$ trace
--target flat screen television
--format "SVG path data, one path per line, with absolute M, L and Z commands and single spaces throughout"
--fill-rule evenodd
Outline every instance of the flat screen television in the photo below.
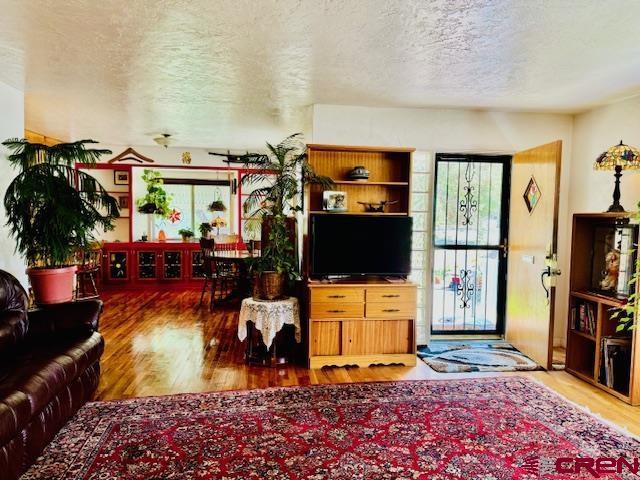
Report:
M 402 277 L 409 275 L 411 268 L 412 218 L 407 216 L 342 215 L 338 214 L 320 214 L 311 216 L 310 225 L 310 276 L 315 277 L 369 275 Z

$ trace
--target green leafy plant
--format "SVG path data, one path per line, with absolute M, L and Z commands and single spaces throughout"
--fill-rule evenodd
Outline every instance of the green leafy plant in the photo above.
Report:
M 201 223 L 199 227 L 199 231 L 201 235 L 201 237 L 206 237 L 212 230 L 212 226 L 210 223 L 204 222 L 202 223 Z
M 6 191 L 4 203 L 7 214 L 7 224 L 17 242 L 16 251 L 24 255 L 29 265 L 35 267 L 57 268 L 73 264 L 75 252 L 85 249 L 94 241 L 94 231 L 101 228 L 105 231 L 113 229 L 113 219 L 119 216 L 117 200 L 108 194 L 99 182 L 85 171 L 75 168 L 76 163 L 92 167 L 103 154 L 111 154 L 110 150 L 86 148 L 86 145 L 98 143 L 92 140 L 85 140 L 49 146 L 15 138 L 6 140 L 3 144 L 9 151 L 8 160 L 19 172 Z
M 290 279 L 295 279 L 298 275 L 298 265 L 295 256 L 295 248 L 287 230 L 287 212 L 295 213 L 302 210 L 301 202 L 304 186 L 308 184 L 319 184 L 326 188 L 332 187 L 333 183 L 329 177 L 317 175 L 308 161 L 306 146 L 301 140 L 301 133 L 295 133 L 276 145 L 266 143 L 267 153 L 250 153 L 240 156 L 249 172 L 242 177 L 242 185 L 265 185 L 252 191 L 243 204 L 243 209 L 249 220 L 260 221 L 268 217 L 270 224 L 270 233 L 261 257 L 254 267 L 258 271 L 276 271 L 284 274 Z
M 616 330 L 618 332 L 631 330 L 637 327 L 633 320 L 637 317 L 638 305 L 638 282 L 640 282 L 640 276 L 638 272 L 640 271 L 640 255 L 637 255 L 635 272 L 629 283 L 632 288 L 632 292 L 628 299 L 626 304 L 622 308 L 617 309 L 613 317 L 619 321 Z M 633 214 L 633 218 L 640 223 L 640 201 L 638 204 L 638 210 Z
M 194 236 L 194 232 L 192 230 L 188 229 L 180 229 L 178 232 L 178 233 L 181 237 L 186 239 L 191 238 Z
M 138 212 L 150 214 L 152 213 L 161 218 L 167 218 L 170 213 L 170 206 L 171 196 L 167 194 L 163 187 L 164 183 L 160 172 L 156 170 L 145 169 L 143 173 L 142 178 L 147 187 L 147 193 L 136 201 Z

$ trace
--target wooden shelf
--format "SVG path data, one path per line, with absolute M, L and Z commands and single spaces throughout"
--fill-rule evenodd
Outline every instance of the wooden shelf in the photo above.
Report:
M 626 304 L 626 300 L 619 299 L 617 298 L 586 291 L 573 291 L 569 293 L 572 295 L 572 296 L 597 303 L 602 303 L 602 304 L 614 307 L 620 307 Z
M 573 334 L 583 337 L 587 339 L 595 342 L 596 340 L 596 338 L 592 335 L 588 334 L 588 333 L 573 329 L 572 329 L 569 331 Z
M 376 181 L 365 181 L 343 180 L 332 180 L 337 185 L 347 185 L 366 186 L 370 185 L 371 186 L 387 186 L 408 187 L 410 182 L 398 182 Z

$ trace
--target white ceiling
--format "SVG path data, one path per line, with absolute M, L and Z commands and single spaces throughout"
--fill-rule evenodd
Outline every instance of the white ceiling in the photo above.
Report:
M 242 135 L 261 135 L 268 124 L 286 131 L 300 130 L 308 119 L 308 106 L 317 103 L 414 107 L 441 106 L 567 112 L 575 112 L 640 90 L 640 1 L 611 0 L 436 0 L 226 0 L 1 0 L 0 31 L 0 81 L 25 90 L 27 127 L 63 138 L 92 137 L 111 144 L 150 144 L 151 134 L 163 131 L 174 133 L 180 146 L 242 146 Z

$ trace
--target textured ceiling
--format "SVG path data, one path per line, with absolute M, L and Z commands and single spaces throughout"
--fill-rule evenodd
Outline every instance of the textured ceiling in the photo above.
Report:
M 309 117 L 308 106 L 315 103 L 417 107 L 439 106 L 573 112 L 610 99 L 635 92 L 640 83 L 639 1 L 609 0 L 454 0 L 237 0 L 223 1 L 201 0 L 2 0 L 0 27 L 0 81 L 25 90 L 27 127 L 65 138 L 93 137 L 108 143 L 149 144 L 152 133 L 173 132 L 179 145 L 242 147 L 245 138 L 265 138 L 275 130 L 290 131 L 304 128 Z

